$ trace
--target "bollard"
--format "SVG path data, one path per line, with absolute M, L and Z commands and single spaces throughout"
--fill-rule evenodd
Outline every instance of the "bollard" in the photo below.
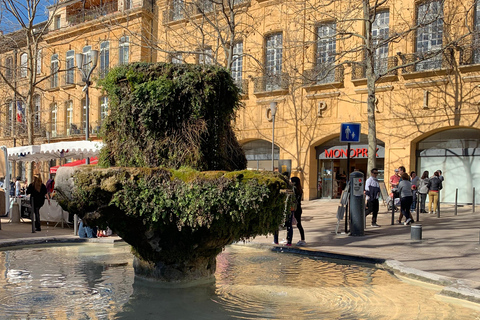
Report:
M 458 188 L 456 189 L 455 198 L 454 214 L 456 216 L 457 216 L 457 212 L 458 200 Z
M 422 225 L 416 224 L 411 226 L 411 240 L 422 240 Z
M 75 213 L 74 215 L 74 235 L 77 236 L 78 234 L 78 217 Z
M 12 204 L 11 215 L 11 220 L 9 220 L 13 223 L 20 223 L 20 213 L 19 204 L 15 202 Z

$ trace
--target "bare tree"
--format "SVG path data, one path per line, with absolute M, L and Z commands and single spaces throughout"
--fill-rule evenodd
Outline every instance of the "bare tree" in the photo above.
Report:
M 37 24 L 37 20 L 43 20 L 46 14 L 45 2 L 40 0 L 28 0 L 24 1 L 16 0 L 1 0 L 0 5 L 2 12 L 2 26 L 6 28 L 0 40 L 2 43 L 1 47 L 3 52 L 12 52 L 12 61 L 5 59 L 0 69 L 0 77 L 3 81 L 7 89 L 12 90 L 14 97 L 15 110 L 21 107 L 25 113 L 25 122 L 27 138 L 27 144 L 34 144 L 34 129 L 36 112 L 34 97 L 43 87 L 42 83 L 46 81 L 51 75 L 46 76 L 41 74 L 41 61 L 43 36 L 47 33 L 50 25 L 55 17 L 55 13 L 42 22 Z M 58 3 L 56 2 L 51 5 L 50 11 L 55 12 Z M 32 172 L 31 167 L 28 173 L 30 182 Z M 17 106 L 17 101 L 21 102 L 21 106 Z M 20 61 L 17 61 L 18 54 L 20 54 Z M 59 70 L 52 70 L 54 74 Z

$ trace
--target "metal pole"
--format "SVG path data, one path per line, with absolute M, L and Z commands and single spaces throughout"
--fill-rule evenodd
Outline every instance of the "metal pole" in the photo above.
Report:
M 85 134 L 85 138 L 88 142 L 89 138 L 89 79 L 86 79 L 85 93 L 86 95 L 86 117 L 85 119 L 86 123 Z
M 395 195 L 392 191 L 392 208 L 391 221 L 391 225 L 392 225 L 396 224 L 394 223 L 395 217 Z
M 416 191 L 415 189 L 416 197 L 416 207 L 415 205 L 416 211 L 416 222 L 419 222 L 420 220 L 420 213 L 419 215 L 420 208 L 419 210 L 420 206 L 419 204 L 420 200 L 418 189 Z
M 458 211 L 457 213 L 458 207 L 457 208 L 458 200 L 458 188 L 456 188 L 455 199 L 454 214 L 456 217 L 458 213 Z
M 473 187 L 473 191 L 472 206 L 472 213 L 475 213 L 475 187 Z
M 272 171 L 274 171 L 274 142 L 275 122 L 275 115 L 272 115 Z
M 347 146 L 347 169 L 348 185 L 350 185 L 350 143 L 348 143 Z M 348 194 L 348 199 L 346 208 L 345 217 L 345 232 L 347 235 L 348 231 L 348 222 L 350 207 L 349 209 L 350 197 Z M 351 189 L 349 189 L 349 192 L 351 192 Z
M 440 218 L 440 189 L 438 192 L 437 207 L 437 218 Z

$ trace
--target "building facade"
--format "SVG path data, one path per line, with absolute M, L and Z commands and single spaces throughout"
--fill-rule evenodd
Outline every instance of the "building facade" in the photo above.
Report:
M 154 62 L 217 64 L 229 68 L 234 79 L 243 90 L 242 101 L 244 107 L 238 114 L 234 124 L 238 139 L 243 146 L 251 169 L 287 171 L 302 178 L 306 199 L 339 197 L 349 172 L 353 170 L 368 171 L 369 127 L 376 126 L 376 167 L 384 171 L 383 177 L 387 183 L 395 168 L 402 165 L 420 175 L 428 169 L 430 175 L 441 169 L 446 180 L 441 201 L 452 202 L 457 188 L 460 202 L 472 202 L 474 186 L 480 200 L 480 110 L 479 106 L 480 64 L 480 2 L 472 0 L 386 1 L 382 6 L 369 8 L 361 1 L 336 1 L 326 4 L 322 1 L 237 0 L 101 1 L 72 1 L 63 2 L 50 13 L 56 17 L 45 37 L 41 71 L 52 74 L 39 95 L 40 124 L 45 126 L 45 135 L 40 140 L 82 139 L 85 128 L 83 83 L 71 60 L 77 51 L 87 54 L 92 49 L 101 51 L 96 75 L 99 79 L 115 65 L 137 61 Z M 90 125 L 88 129 L 95 136 L 108 112 L 108 99 L 100 88 L 91 90 Z M 339 140 L 341 123 L 361 123 L 360 142 L 352 145 L 350 167 L 347 169 L 347 145 Z M 12 119 L 12 108 L 5 99 L 5 128 Z M 12 136 L 4 135 L 5 144 L 12 146 Z M 8 54 L 3 54 L 2 61 L 7 66 Z M 273 117 L 271 106 L 277 106 Z M 22 59 L 17 52 L 17 62 Z

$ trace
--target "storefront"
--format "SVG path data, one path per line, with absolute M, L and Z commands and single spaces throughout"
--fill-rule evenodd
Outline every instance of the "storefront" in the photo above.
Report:
M 468 128 L 458 128 L 443 131 L 430 136 L 420 141 L 417 145 L 416 151 L 417 161 L 417 170 L 420 177 L 424 171 L 429 171 L 429 176 L 433 176 L 435 171 L 441 170 L 444 177 L 443 188 L 440 194 L 440 198 L 441 202 L 454 203 L 456 189 L 458 189 L 458 203 L 472 203 L 474 187 L 476 204 L 480 204 L 480 130 Z
M 350 155 L 350 169 L 347 168 L 347 146 L 339 141 L 339 139 L 334 139 L 322 145 L 316 147 L 317 171 L 317 198 L 339 198 L 343 189 L 345 188 L 349 173 L 358 170 L 368 176 L 367 172 L 368 160 L 368 148 L 366 136 L 362 135 L 361 139 L 359 144 L 351 144 Z M 383 180 L 383 174 L 385 151 L 384 145 L 380 145 L 380 141 L 378 141 L 376 156 L 377 158 L 377 167 L 381 173 L 378 180 Z

